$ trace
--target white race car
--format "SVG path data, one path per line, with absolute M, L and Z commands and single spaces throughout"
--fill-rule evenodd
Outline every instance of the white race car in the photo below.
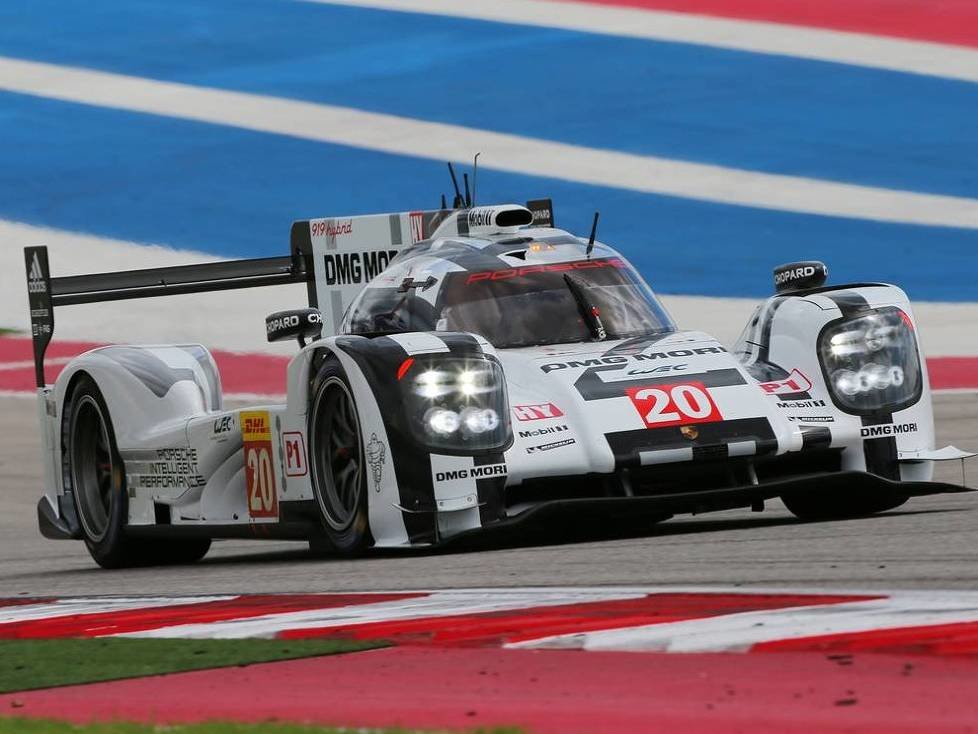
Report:
M 95 560 L 104 567 L 196 561 L 206 553 L 213 537 L 308 538 L 313 545 L 352 555 L 370 547 L 430 546 L 473 531 L 573 517 L 599 528 L 735 507 L 763 508 L 765 500 L 779 497 L 801 519 L 847 517 L 892 509 L 913 496 L 964 489 L 931 481 L 933 462 L 970 456 L 952 447 L 935 450 L 931 397 L 911 307 L 902 289 L 879 283 L 825 286 L 825 265 L 810 261 L 777 268 L 774 295 L 759 305 L 738 342 L 729 348 L 705 333 L 678 329 L 641 276 L 612 247 L 555 228 L 549 200 L 530 203 L 298 221 L 292 226 L 290 257 L 51 279 L 45 247 L 25 249 L 35 351 L 46 491 L 38 506 L 40 529 L 46 537 L 83 539 Z M 208 350 L 199 345 L 101 347 L 73 359 L 50 387 L 44 376 L 44 354 L 53 331 L 53 308 L 69 304 L 296 282 L 308 283 L 309 307 L 270 315 L 266 322 L 268 340 L 299 339 L 300 349 L 288 365 L 286 404 L 225 409 L 218 370 Z

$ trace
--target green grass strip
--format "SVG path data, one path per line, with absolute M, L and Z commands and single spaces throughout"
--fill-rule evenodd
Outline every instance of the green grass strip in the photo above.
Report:
M 365 650 L 384 646 L 373 642 L 330 640 L 220 639 L 214 640 L 94 638 L 96 639 L 0 640 L 0 693 L 197 670 L 327 655 Z
M 187 725 L 152 725 L 128 723 L 116 723 L 77 725 L 48 720 L 20 719 L 0 719 L 0 734 L 421 734 L 419 730 L 391 729 L 338 728 L 269 723 L 254 724 L 215 722 Z M 476 729 L 473 734 L 518 734 L 518 730 L 509 728 Z

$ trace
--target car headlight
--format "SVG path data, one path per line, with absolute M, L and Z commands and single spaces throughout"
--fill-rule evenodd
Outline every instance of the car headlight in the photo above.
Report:
M 912 324 L 906 313 L 895 307 L 885 307 L 855 318 L 831 324 L 823 330 L 819 340 L 819 351 L 826 378 L 835 403 L 845 411 L 858 414 L 884 410 L 895 411 L 906 407 L 918 400 L 921 392 L 921 371 L 916 340 Z
M 503 448 L 509 441 L 508 406 L 504 376 L 499 364 L 487 358 L 448 358 L 432 355 L 411 360 L 410 367 L 403 371 L 399 380 L 407 409 L 409 425 L 414 435 L 429 447 L 451 451 L 474 452 Z

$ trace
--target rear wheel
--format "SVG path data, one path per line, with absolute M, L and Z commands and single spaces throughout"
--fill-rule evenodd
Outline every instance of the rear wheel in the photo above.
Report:
M 907 495 L 892 493 L 868 495 L 857 491 L 844 490 L 827 491 L 785 496 L 781 498 L 787 508 L 798 518 L 806 521 L 844 519 L 862 517 L 894 509 L 902 505 L 909 499 Z
M 97 385 L 87 375 L 78 382 L 67 406 L 65 421 L 65 455 L 70 483 L 86 546 L 94 560 L 105 569 L 168 563 L 188 563 L 201 559 L 210 547 L 210 538 L 172 541 L 135 539 L 127 536 L 128 501 L 123 463 L 119 455 L 108 409 Z
M 328 547 L 343 555 L 357 555 L 372 543 L 368 520 L 364 448 L 358 415 L 352 391 L 338 363 L 332 359 L 324 364 L 316 380 L 309 421 L 311 479 L 319 508 L 325 537 L 313 539 L 309 544 L 314 552 L 322 552 Z

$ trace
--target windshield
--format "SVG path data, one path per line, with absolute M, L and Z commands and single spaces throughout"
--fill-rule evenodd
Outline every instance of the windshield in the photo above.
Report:
M 673 324 L 646 284 L 619 257 L 503 270 L 453 274 L 446 291 L 439 330 L 468 331 L 481 334 L 498 348 L 577 342 L 596 338 L 594 323 L 600 323 L 607 339 L 620 339 L 674 330 Z M 597 311 L 597 320 L 589 314 L 592 308 Z
M 373 334 L 406 331 L 462 331 L 480 334 L 497 347 L 504 348 L 577 342 L 601 339 L 621 339 L 675 330 L 673 323 L 644 281 L 620 258 L 596 259 L 494 270 L 452 272 L 445 275 L 435 298 L 432 291 L 373 288 L 364 293 L 349 321 L 350 333 Z

